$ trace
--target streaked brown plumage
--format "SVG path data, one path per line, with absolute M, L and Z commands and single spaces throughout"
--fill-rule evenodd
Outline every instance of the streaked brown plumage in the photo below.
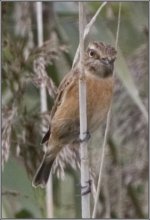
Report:
M 50 128 L 46 135 L 44 136 L 43 141 L 44 142 L 48 140 L 48 147 L 47 151 L 39 168 L 33 180 L 33 186 L 45 186 L 48 180 L 52 165 L 57 155 L 60 151 L 65 145 L 79 142 L 79 98 L 78 91 L 79 75 L 79 70 L 78 66 L 66 75 L 62 81 L 58 89 L 58 93 L 53 107 L 51 113 L 51 121 Z M 87 92 L 87 123 L 88 131 L 92 134 L 99 126 L 102 120 L 104 120 L 108 111 L 111 101 L 113 89 L 113 79 L 112 77 L 114 62 L 116 58 L 116 50 L 112 47 L 110 45 L 106 45 L 100 42 L 94 42 L 90 43 L 85 53 L 84 62 L 84 68 L 86 80 Z

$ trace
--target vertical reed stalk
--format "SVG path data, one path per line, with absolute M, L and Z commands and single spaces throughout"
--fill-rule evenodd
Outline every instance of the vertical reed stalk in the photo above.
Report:
M 84 41 L 83 37 L 84 31 L 84 4 L 83 2 L 79 2 L 79 23 L 80 43 L 80 69 L 79 88 L 79 103 L 80 123 L 80 139 L 82 140 L 86 138 L 87 128 L 87 121 L 86 102 L 86 85 L 84 69 Z M 86 143 L 85 141 L 80 143 L 81 161 L 81 186 L 83 186 L 88 185 L 89 177 L 89 162 L 88 158 L 87 141 Z M 90 193 L 89 193 L 85 195 L 82 195 L 82 218 L 90 218 Z M 83 192 L 81 187 L 81 193 Z
M 36 2 L 36 10 L 37 28 L 38 42 L 38 46 L 42 46 L 43 42 L 43 25 L 42 8 L 42 2 Z M 46 204 L 47 218 L 52 218 L 53 216 L 53 198 L 52 181 L 52 176 L 50 175 L 49 181 L 48 181 L 46 189 Z M 40 94 L 41 110 L 41 114 L 42 113 L 46 111 L 47 111 L 47 99 L 46 88 L 45 84 L 43 84 L 41 85 Z M 41 128 L 43 132 L 46 132 L 45 128 L 43 125 L 42 128 Z

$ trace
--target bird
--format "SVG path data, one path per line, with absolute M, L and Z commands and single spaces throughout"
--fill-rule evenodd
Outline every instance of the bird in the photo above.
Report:
M 80 73 L 79 62 L 74 68 L 69 71 L 65 76 L 58 88 L 57 94 L 50 115 L 50 122 L 49 129 L 45 135 L 42 140 L 43 145 L 46 141 L 48 144 L 48 146 L 42 161 L 34 177 L 32 182 L 32 186 L 35 187 L 39 186 L 44 188 L 47 184 L 52 167 L 55 160 L 60 151 L 67 145 L 78 144 L 79 146 L 80 140 L 80 131 L 79 108 L 79 83 Z M 103 42 L 95 41 L 89 43 L 87 48 L 84 53 L 84 57 L 83 61 L 87 93 L 86 97 L 87 101 L 87 137 L 89 133 L 90 136 L 98 129 L 101 123 L 106 117 L 111 103 L 113 92 L 114 82 L 113 75 L 114 63 L 116 59 L 117 53 L 116 49 L 110 45 Z

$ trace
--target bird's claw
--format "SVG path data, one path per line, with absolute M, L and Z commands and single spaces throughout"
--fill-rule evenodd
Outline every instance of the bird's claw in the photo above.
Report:
M 85 182 L 89 184 L 85 186 L 81 186 L 80 182 L 79 184 L 76 184 L 76 185 L 81 187 L 81 190 L 86 188 L 86 190 L 81 192 L 81 195 L 80 194 L 76 194 L 77 197 L 81 196 L 82 195 L 83 196 L 89 194 L 87 193 L 91 193 L 91 188 L 92 180 L 89 180 Z
M 91 188 L 92 180 L 89 180 L 85 183 L 89 184 L 85 186 L 81 186 L 81 189 L 85 189 L 86 187 L 86 190 L 80 194 L 83 196 L 84 195 L 88 195 L 86 194 L 91 193 Z
M 85 135 L 84 139 L 81 139 L 80 137 L 80 143 L 85 142 L 87 142 L 90 138 L 91 136 L 89 131 L 88 131 L 84 133 Z

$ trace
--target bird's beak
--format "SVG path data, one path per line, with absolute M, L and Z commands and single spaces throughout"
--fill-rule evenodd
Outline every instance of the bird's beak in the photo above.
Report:
M 107 66 L 108 70 L 109 68 L 111 72 L 112 71 L 114 66 L 113 63 L 110 63 L 109 60 L 100 60 L 100 61 L 103 65 Z
M 109 63 L 109 61 L 107 60 L 100 60 L 101 63 L 105 65 L 108 65 Z

